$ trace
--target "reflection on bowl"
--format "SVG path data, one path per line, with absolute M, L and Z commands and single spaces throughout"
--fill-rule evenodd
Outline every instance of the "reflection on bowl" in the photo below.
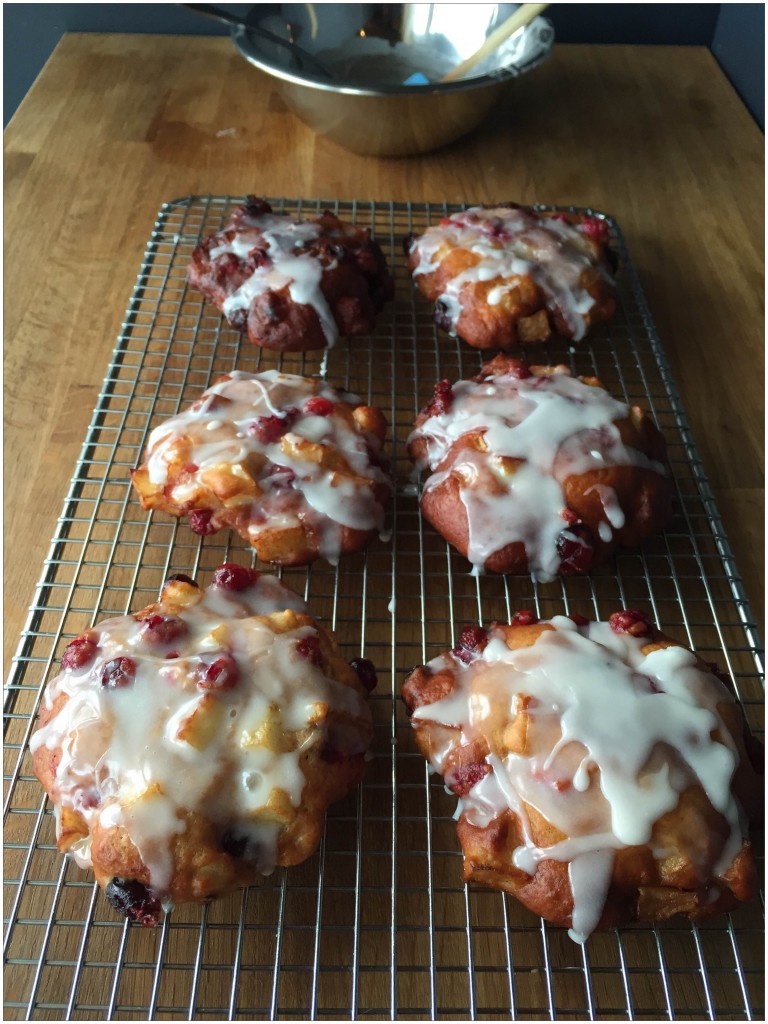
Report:
M 519 4 L 414 4 L 392 5 L 335 4 L 258 5 L 248 19 L 248 27 L 233 28 L 231 37 L 240 53 L 252 64 L 276 78 L 285 103 L 311 128 L 349 150 L 368 155 L 397 156 L 428 152 L 471 131 L 515 78 L 539 64 L 550 52 L 555 36 L 550 21 L 539 16 L 512 36 L 465 79 L 441 85 L 439 80 L 445 73 L 476 52 L 488 35 L 514 12 Z M 429 84 L 404 85 L 415 72 L 427 79 Z

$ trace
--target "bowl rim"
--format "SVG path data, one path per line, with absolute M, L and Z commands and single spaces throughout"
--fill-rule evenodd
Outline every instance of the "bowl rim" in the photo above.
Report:
M 230 31 L 231 39 L 238 53 L 254 66 L 278 78 L 293 84 L 336 94 L 379 97 L 398 96 L 424 96 L 430 94 L 448 94 L 452 92 L 467 91 L 510 80 L 536 67 L 550 55 L 555 42 L 554 27 L 549 18 L 539 15 L 529 23 L 544 22 L 550 28 L 551 40 L 538 54 L 524 64 L 509 66 L 481 76 L 445 83 L 438 82 L 425 85 L 386 85 L 375 88 L 340 84 L 326 81 L 318 77 L 289 70 L 271 62 L 262 56 L 256 56 L 249 46 L 248 29 L 245 25 L 233 25 Z

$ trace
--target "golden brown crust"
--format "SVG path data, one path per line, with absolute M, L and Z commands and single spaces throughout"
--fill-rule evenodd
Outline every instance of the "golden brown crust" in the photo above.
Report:
M 569 562 L 563 557 L 562 573 L 586 572 L 606 561 L 618 548 L 634 548 L 665 527 L 672 515 L 672 484 L 669 477 L 640 465 L 619 465 L 595 469 L 564 477 L 562 481 L 565 511 L 572 513 L 572 522 L 563 521 L 563 529 L 573 526 L 591 551 L 582 563 L 577 559 Z M 441 463 L 433 468 L 435 474 L 446 474 L 441 482 L 424 490 L 421 500 L 422 513 L 434 528 L 466 558 L 469 546 L 469 523 L 467 507 L 461 497 L 462 481 L 455 468 L 465 449 L 487 450 L 481 429 L 460 436 Z M 615 422 L 623 443 L 663 466 L 666 461 L 666 445 L 663 436 L 647 413 L 640 406 L 631 406 L 627 418 Z M 560 367 L 529 365 L 523 360 L 500 354 L 483 366 L 473 381 L 480 382 L 492 376 L 510 373 L 526 376 L 550 376 L 565 369 Z M 530 571 L 524 543 L 518 542 L 500 547 L 485 560 L 486 572 L 524 574 Z M 606 517 L 600 487 L 611 488 L 625 515 L 623 526 L 612 528 L 608 541 L 602 536 L 598 526 Z M 418 464 L 426 461 L 427 439 L 421 434 L 408 444 L 409 458 Z M 487 473 L 480 485 L 490 494 L 504 492 L 501 482 Z M 431 404 L 419 413 L 414 426 L 420 428 L 433 414 Z M 595 377 L 579 377 L 587 385 L 606 389 Z M 507 470 L 513 474 L 521 460 L 506 458 Z
M 649 844 L 616 850 L 610 887 L 599 928 L 608 928 L 636 921 L 662 921 L 679 914 L 695 919 L 713 916 L 755 896 L 756 874 L 750 843 L 746 838 L 727 870 L 715 876 L 713 868 L 722 855 L 730 830 L 726 820 L 714 809 L 699 783 L 683 789 L 677 806 L 657 819 Z M 509 892 L 531 910 L 557 925 L 571 926 L 573 899 L 567 861 L 541 859 L 532 875 L 513 864 L 512 854 L 527 842 L 518 816 L 511 808 L 504 810 L 483 827 L 473 824 L 464 811 L 457 820 L 457 832 L 464 856 L 464 879 Z M 418 747 L 429 761 L 453 742 L 453 747 L 444 761 L 443 778 L 460 797 L 466 794 L 490 769 L 484 761 L 490 752 L 502 758 L 511 753 L 526 754 L 527 730 L 533 713 L 518 702 L 513 720 L 492 720 L 487 732 L 468 745 L 456 730 L 423 717 L 411 719 Z M 732 783 L 732 792 L 750 817 L 761 803 L 762 779 L 756 772 L 744 739 L 746 726 L 737 704 L 722 702 L 716 707 L 740 758 Z M 403 686 L 402 695 L 410 714 L 453 693 L 457 673 L 448 666 L 433 672 L 429 665 L 416 668 Z M 528 841 L 543 849 L 568 838 L 531 805 L 524 802 Z M 532 646 L 543 632 L 553 628 L 549 623 L 494 625 L 494 636 L 502 638 L 511 651 Z M 658 648 L 684 646 L 649 625 L 643 656 Z M 711 666 L 698 659 L 699 668 L 709 673 Z M 643 630 L 649 623 L 640 615 Z
M 294 254 L 310 256 L 319 262 L 322 272 L 319 286 L 340 334 L 352 336 L 368 334 L 373 330 L 377 313 L 393 294 L 393 285 L 381 249 L 371 237 L 370 229 L 346 223 L 328 210 L 309 223 L 318 224 L 320 235 L 295 249 Z M 237 310 L 228 317 L 233 326 L 246 331 L 253 344 L 276 351 L 301 351 L 321 349 L 328 346 L 329 340 L 316 309 L 311 303 L 299 303 L 293 299 L 288 284 L 278 288 L 269 288 L 254 297 L 247 309 Z M 256 252 L 268 254 L 268 244 L 262 240 L 257 226 L 263 216 L 273 214 L 266 201 L 249 196 L 245 204 L 235 210 L 231 226 L 206 240 L 194 250 L 188 269 L 188 280 L 222 311 L 225 301 L 250 277 L 257 265 L 252 254 L 240 258 L 231 252 L 211 259 L 211 251 L 228 245 L 243 227 L 253 234 L 253 247 Z
M 480 263 L 483 258 L 469 245 L 465 246 L 446 237 L 431 259 L 435 269 L 413 275 L 417 286 L 428 300 L 436 304 L 435 320 L 438 326 L 457 334 L 471 346 L 484 350 L 513 348 L 521 345 L 547 342 L 552 336 L 574 337 L 574 326 L 537 281 L 533 273 L 524 273 L 481 280 L 466 281 L 459 289 L 460 316 L 454 321 L 446 315 L 443 299 L 455 279 Z M 616 309 L 616 290 L 610 275 L 616 259 L 608 246 L 608 228 L 603 220 L 582 214 L 536 211 L 535 216 L 543 225 L 550 221 L 563 221 L 576 229 L 570 243 L 585 261 L 577 286 L 592 298 L 593 305 L 583 314 L 583 330 L 587 334 L 594 325 L 612 319 Z M 416 237 L 411 244 L 408 259 L 409 270 L 413 274 L 421 264 L 420 238 Z M 494 302 L 489 300 L 490 293 L 506 282 L 512 282 Z M 441 221 L 441 227 L 454 228 L 454 222 L 447 218 Z M 472 217 L 473 212 L 491 208 L 479 207 L 465 212 L 465 216 Z M 504 204 L 504 208 L 524 209 L 514 204 Z

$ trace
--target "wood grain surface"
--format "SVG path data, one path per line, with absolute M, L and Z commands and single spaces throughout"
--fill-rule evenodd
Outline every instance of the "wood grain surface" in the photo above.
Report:
M 452 202 L 508 200 L 589 206 L 610 213 L 620 223 L 668 358 L 757 621 L 763 623 L 763 137 L 708 50 L 701 48 L 558 45 L 548 62 L 520 80 L 483 126 L 464 139 L 424 158 L 379 159 L 355 156 L 317 137 L 286 110 L 271 80 L 245 63 L 224 38 L 71 34 L 64 37 L 8 127 L 5 139 L 5 671 L 18 640 L 157 211 L 163 202 L 193 193 L 245 194 Z

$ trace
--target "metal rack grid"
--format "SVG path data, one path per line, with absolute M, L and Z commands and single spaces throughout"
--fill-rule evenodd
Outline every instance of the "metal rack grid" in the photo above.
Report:
M 460 207 L 440 205 L 279 200 L 275 209 L 308 217 L 325 208 L 373 229 L 396 272 L 397 293 L 371 338 L 346 341 L 329 353 L 328 377 L 382 408 L 393 427 L 392 454 L 398 485 L 391 513 L 392 539 L 341 561 L 282 573 L 337 635 L 349 658 L 362 651 L 377 664 L 380 683 L 373 700 L 376 734 L 373 758 L 362 786 L 330 810 L 320 848 L 306 863 L 205 907 L 179 907 L 154 931 L 119 920 L 87 873 L 56 853 L 53 816 L 30 772 L 27 744 L 44 684 L 69 640 L 94 621 L 151 603 L 168 572 L 184 571 L 206 582 L 223 559 L 251 560 L 243 541 L 221 534 L 199 541 L 182 522 L 142 512 L 128 482 L 151 427 L 198 395 L 220 371 L 280 366 L 291 372 L 319 372 L 315 353 L 274 358 L 243 341 L 185 282 L 186 262 L 200 236 L 221 228 L 235 200 L 231 197 L 191 197 L 165 204 L 159 214 L 30 611 L 7 686 L 5 720 L 5 1013 L 8 1019 L 763 1019 L 763 923 L 757 902 L 709 922 L 629 928 L 593 936 L 583 949 L 502 893 L 463 886 L 453 818 L 454 803 L 417 753 L 398 690 L 408 670 L 444 650 L 465 623 L 503 618 L 516 608 L 533 606 L 542 617 L 571 610 L 602 618 L 621 605 L 644 607 L 669 632 L 730 671 L 753 731 L 762 732 L 762 658 L 756 629 L 661 347 L 617 225 L 608 220 L 622 265 L 617 319 L 573 351 L 556 345 L 530 353 L 538 361 L 567 362 L 576 373 L 597 373 L 613 393 L 648 407 L 667 436 L 677 495 L 675 520 L 665 534 L 586 577 L 539 585 L 523 577 L 471 577 L 468 564 L 422 521 L 403 444 L 414 418 L 439 378 L 457 379 L 478 372 L 480 353 L 435 332 L 429 307 L 413 291 L 401 254 L 401 237 Z

